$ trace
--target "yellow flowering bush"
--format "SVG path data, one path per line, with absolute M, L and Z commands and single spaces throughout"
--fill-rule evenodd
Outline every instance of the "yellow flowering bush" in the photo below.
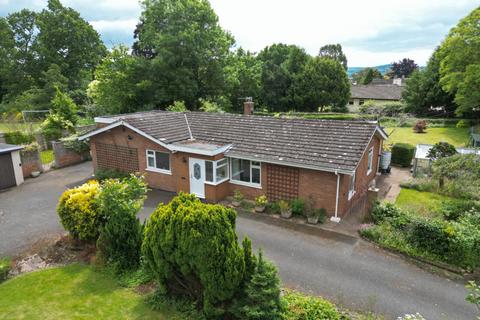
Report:
M 101 187 L 98 181 L 92 180 L 76 188 L 70 189 L 64 192 L 60 198 L 57 208 L 57 212 L 65 229 L 76 239 L 87 240 L 97 240 L 104 218 L 97 207 L 97 199 L 101 191 Z

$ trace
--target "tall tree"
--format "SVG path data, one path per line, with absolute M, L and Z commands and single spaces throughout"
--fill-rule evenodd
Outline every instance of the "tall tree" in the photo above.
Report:
M 316 57 L 309 59 L 296 84 L 295 97 L 299 111 L 309 111 L 317 112 L 319 108 L 323 111 L 325 107 L 331 107 L 335 111 L 345 111 L 348 102 L 350 97 L 350 83 L 346 73 L 341 64 L 337 61 L 327 58 Z
M 352 75 L 353 80 L 356 84 L 360 84 L 365 85 L 370 84 L 373 80 L 374 79 L 381 79 L 384 77 L 383 76 L 379 70 L 375 68 L 365 68 L 357 72 Z
M 295 108 L 295 89 L 294 85 L 301 73 L 309 57 L 303 49 L 293 45 L 275 44 L 264 49 L 258 54 L 258 58 L 262 63 L 260 99 L 262 104 L 266 106 L 271 111 L 288 111 Z
M 81 17 L 78 12 L 61 4 L 59 0 L 49 0 L 47 7 L 38 15 L 37 20 L 39 31 L 37 39 L 38 43 L 38 51 L 40 58 L 40 62 L 45 70 L 52 64 L 56 64 L 60 66 L 62 70 L 62 74 L 69 79 L 69 88 L 74 89 L 85 83 L 82 79 L 87 78 L 92 79 L 94 69 L 106 53 L 106 49 L 101 40 L 99 35 L 91 25 Z
M 411 73 L 417 69 L 418 69 L 418 65 L 412 60 L 408 58 L 402 58 L 404 59 L 397 61 L 399 62 L 393 62 L 392 65 L 390 72 L 388 74 L 391 78 L 396 77 L 406 77 L 410 76 Z
M 322 46 L 319 51 L 319 56 L 322 57 L 327 57 L 335 60 L 341 63 L 345 70 L 349 69 L 348 68 L 347 60 L 346 56 L 343 52 L 342 47 L 340 44 L 329 44 Z
M 224 69 L 230 49 L 234 42 L 233 37 L 220 27 L 217 16 L 207 0 L 143 0 L 142 5 L 143 11 L 135 33 L 136 41 L 133 46 L 133 54 L 151 60 L 151 73 L 155 76 L 152 82 L 155 86 L 155 106 L 166 106 L 175 101 L 184 100 L 188 106 L 198 107 L 199 98 L 211 98 L 220 95 L 224 88 Z
M 460 21 L 457 26 L 451 29 L 447 37 L 440 47 L 440 53 L 442 58 L 440 70 L 441 77 L 440 82 L 444 90 L 455 96 L 455 100 L 458 104 L 457 115 L 464 115 L 480 109 L 480 98 L 478 94 L 478 86 L 479 80 L 478 71 L 480 68 L 480 7 L 478 7 L 467 16 Z
M 417 70 L 412 73 L 409 79 L 406 83 L 402 96 L 406 104 L 406 111 L 419 115 L 426 115 L 436 111 L 433 110 L 440 108 L 449 115 L 455 110 L 456 106 L 453 100 L 453 96 L 443 90 L 440 84 L 440 65 L 441 57 L 437 48 L 430 58 L 424 70 Z

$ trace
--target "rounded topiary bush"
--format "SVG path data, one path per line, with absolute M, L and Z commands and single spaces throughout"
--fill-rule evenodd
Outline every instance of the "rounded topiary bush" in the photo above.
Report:
M 236 214 L 234 210 L 219 205 L 205 204 L 192 195 L 182 193 L 166 205 L 160 205 L 153 213 L 145 226 L 142 250 L 147 266 L 153 273 L 158 281 L 160 290 L 171 295 L 187 297 L 196 301 L 208 318 L 220 318 L 226 312 L 227 305 L 244 281 L 246 272 L 244 251 L 238 243 L 235 228 Z
M 101 191 L 100 184 L 96 181 L 92 180 L 82 185 L 82 186 L 65 191 L 60 198 L 57 208 L 57 212 L 61 220 L 62 225 L 70 234 L 73 238 L 83 240 L 94 240 L 98 237 L 104 218 L 99 212 L 96 200 Z
M 410 166 L 415 152 L 415 148 L 413 145 L 405 143 L 397 143 L 393 145 L 391 152 L 392 152 L 392 156 L 391 160 L 392 164 L 398 165 L 401 166 L 406 167 Z

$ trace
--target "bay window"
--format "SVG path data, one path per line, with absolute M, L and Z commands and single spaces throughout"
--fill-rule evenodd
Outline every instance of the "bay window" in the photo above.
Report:
M 150 150 L 146 150 L 147 156 L 147 170 L 152 171 L 164 173 L 171 173 L 170 168 L 170 154 L 165 152 L 161 152 Z
M 228 180 L 228 160 L 226 159 L 220 159 L 222 160 L 214 161 L 206 160 L 205 162 L 206 174 L 206 181 L 211 183 L 214 184 L 218 184 Z
M 261 163 L 256 161 L 252 161 L 243 159 L 231 158 L 231 181 L 236 182 L 247 184 L 260 185 L 261 181 Z

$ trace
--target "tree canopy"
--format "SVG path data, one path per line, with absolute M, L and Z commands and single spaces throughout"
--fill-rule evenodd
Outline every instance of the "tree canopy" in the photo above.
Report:
M 340 44 L 329 44 L 322 46 L 319 51 L 319 56 L 321 57 L 325 57 L 330 58 L 337 61 L 341 63 L 346 72 L 347 68 L 348 70 L 348 65 L 346 56 L 343 52 L 342 47 Z
M 399 62 L 393 62 L 392 65 L 390 72 L 388 74 L 391 78 L 398 77 L 409 77 L 417 68 L 418 70 L 418 66 L 414 61 L 414 60 L 407 58 L 402 58 L 404 59 L 397 61 Z

